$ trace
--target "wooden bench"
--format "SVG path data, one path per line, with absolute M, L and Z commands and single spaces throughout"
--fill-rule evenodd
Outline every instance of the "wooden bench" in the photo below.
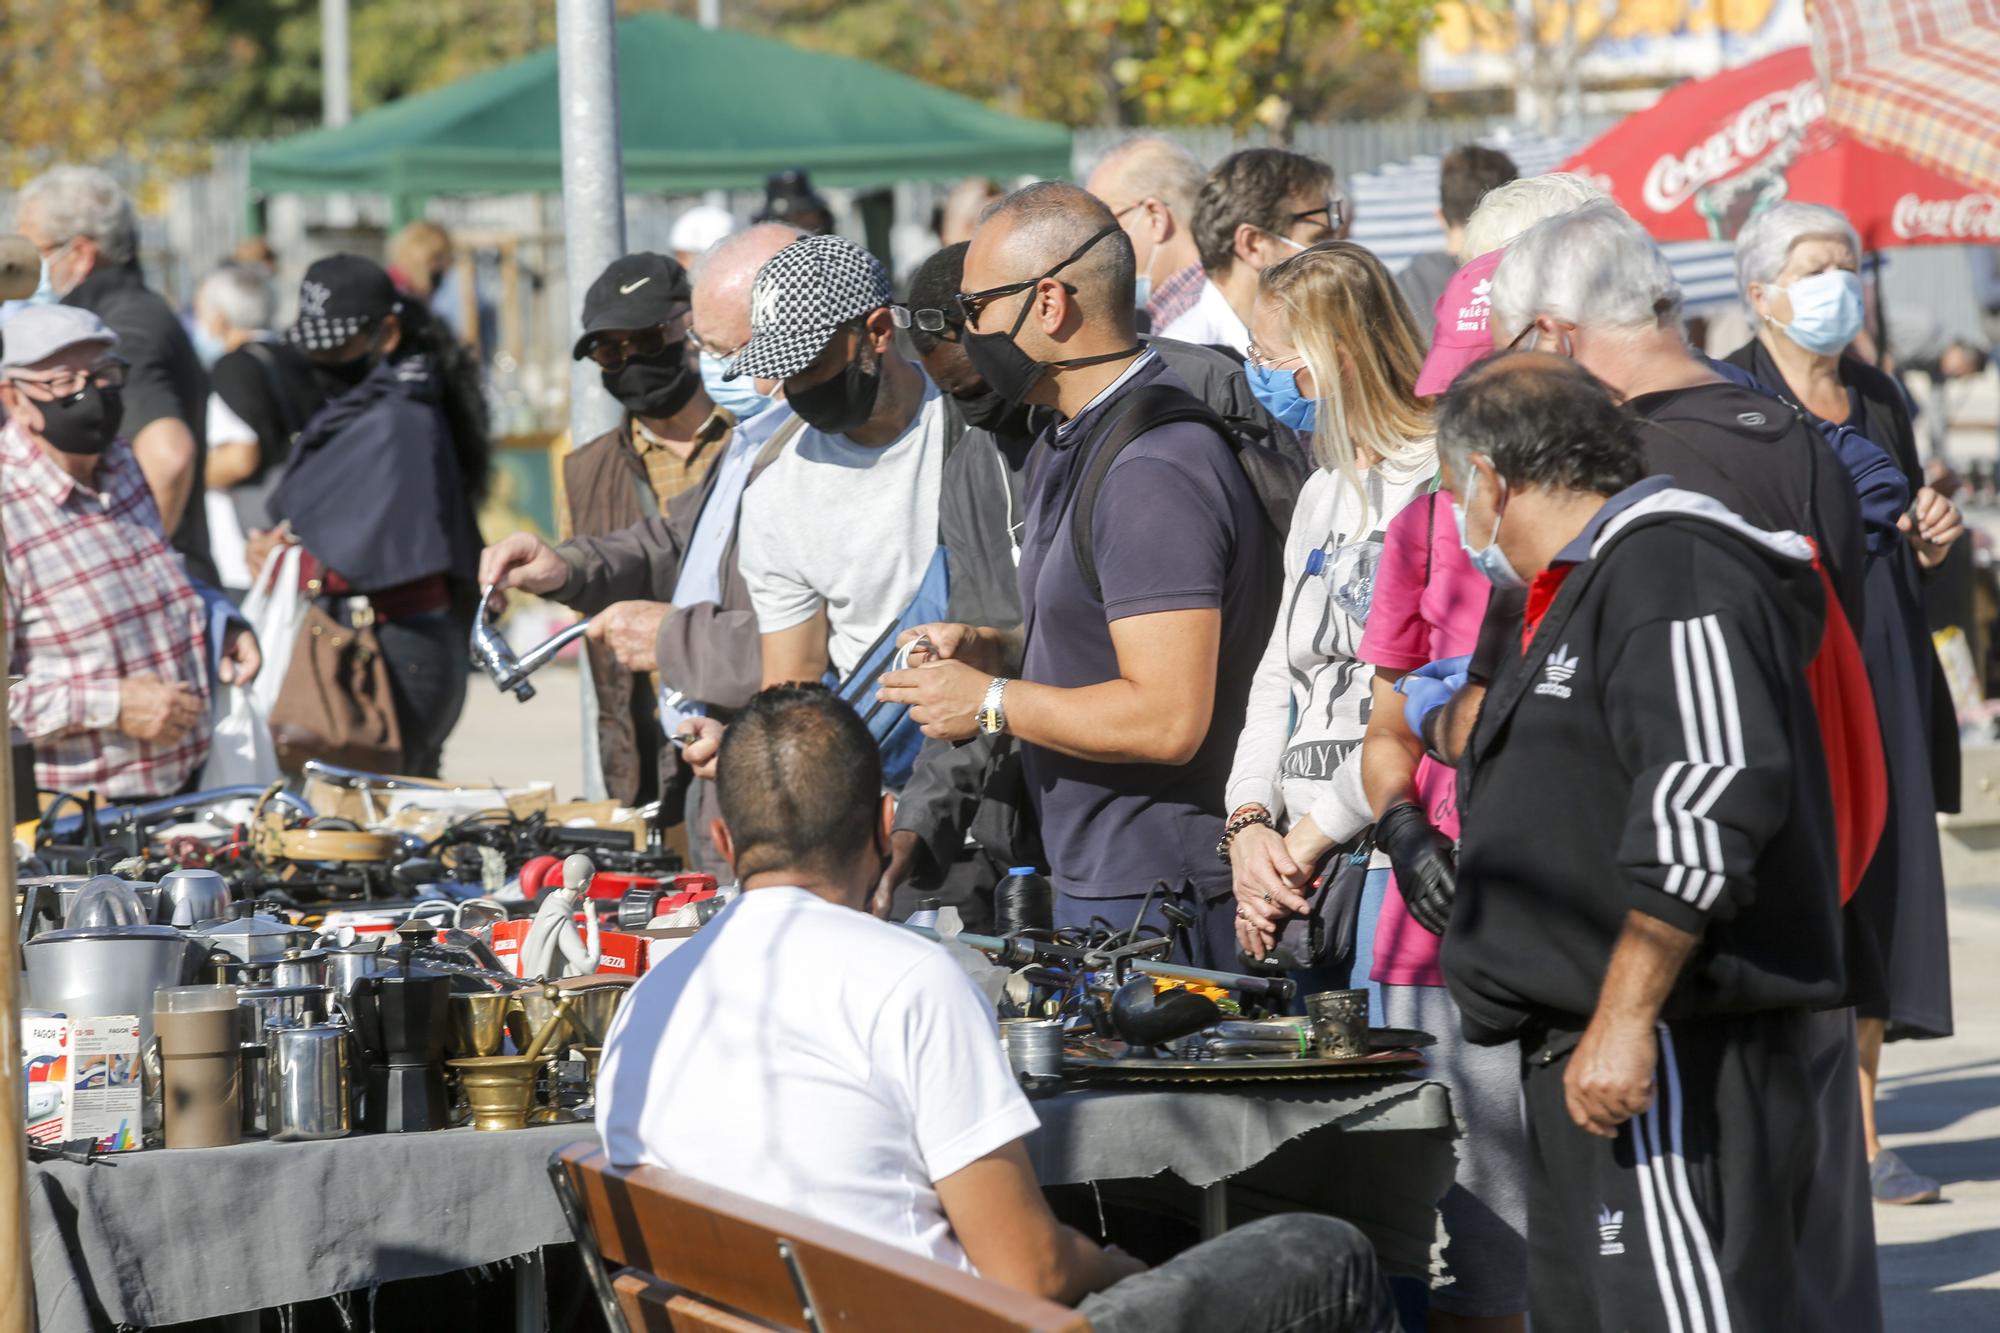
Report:
M 600 1145 L 578 1142 L 551 1156 L 549 1170 L 609 1323 L 634 1333 L 885 1333 L 947 1330 L 951 1333 L 1088 1333 L 1089 1322 L 1070 1308 L 999 1285 L 881 1242 L 654 1167 L 613 1167 Z

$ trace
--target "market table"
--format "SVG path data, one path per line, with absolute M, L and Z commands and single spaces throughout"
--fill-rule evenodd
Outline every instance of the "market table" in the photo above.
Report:
M 501 1134 L 467 1130 L 128 1154 L 92 1166 L 60 1161 L 30 1166 L 31 1260 L 42 1333 L 82 1333 L 113 1325 L 150 1326 L 277 1306 L 507 1260 L 571 1238 L 545 1170 L 552 1151 L 593 1133 L 591 1126 L 560 1124 Z M 1169 1172 L 1205 1195 L 1211 1214 L 1225 1201 L 1216 1185 L 1228 1181 L 1230 1217 L 1313 1199 L 1368 1230 L 1392 1266 L 1407 1266 L 1418 1240 L 1428 1255 L 1431 1208 L 1452 1176 L 1452 1118 L 1445 1088 L 1418 1078 L 1370 1078 L 1301 1085 L 1234 1085 L 1225 1089 L 1079 1089 L 1036 1100 L 1044 1126 L 1030 1141 L 1038 1171 L 1048 1185 L 1138 1179 Z M 1349 1133 L 1370 1131 L 1365 1151 L 1350 1151 Z

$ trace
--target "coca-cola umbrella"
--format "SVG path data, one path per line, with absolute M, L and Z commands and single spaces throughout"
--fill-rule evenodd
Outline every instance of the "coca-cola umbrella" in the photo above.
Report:
M 1594 179 L 1659 241 L 1731 240 L 1753 214 L 1784 200 L 1829 204 L 1847 213 L 1867 250 L 1909 245 L 2000 243 L 2000 199 L 1891 154 L 1862 145 L 1836 131 L 1825 119 L 1825 97 L 1808 48 L 1801 46 L 1704 80 L 1682 83 L 1645 111 L 1631 115 L 1575 155 L 1563 168 Z

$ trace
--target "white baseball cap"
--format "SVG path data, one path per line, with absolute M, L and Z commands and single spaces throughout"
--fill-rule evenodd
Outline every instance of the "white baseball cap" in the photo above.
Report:
M 100 344 L 107 348 L 118 344 L 118 336 L 94 313 L 83 308 L 59 304 L 36 304 L 17 310 L 0 330 L 0 369 L 15 369 L 35 366 L 72 347 L 82 344 Z
M 700 255 L 717 243 L 739 230 L 739 223 L 733 215 L 721 207 L 703 204 L 690 208 L 675 221 L 670 234 L 669 248 L 677 254 Z

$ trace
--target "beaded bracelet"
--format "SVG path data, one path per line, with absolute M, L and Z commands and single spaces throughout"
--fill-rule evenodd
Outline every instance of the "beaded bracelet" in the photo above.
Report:
M 1216 847 L 1217 856 L 1225 865 L 1230 862 L 1229 848 L 1236 835 L 1249 826 L 1258 825 L 1275 828 L 1274 822 L 1268 810 L 1261 806 L 1246 806 L 1228 821 L 1223 834 Z

